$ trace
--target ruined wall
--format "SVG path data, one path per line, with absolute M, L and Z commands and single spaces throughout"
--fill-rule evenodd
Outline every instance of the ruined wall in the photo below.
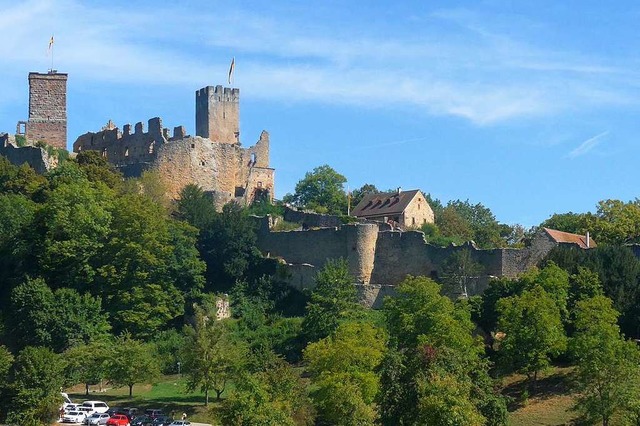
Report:
M 434 215 L 433 211 L 422 195 L 419 193 L 409 204 L 404 211 L 402 224 L 408 228 L 418 228 L 427 223 L 434 223 Z
M 8 142 L 9 140 L 8 135 L 4 134 L 0 136 L 0 156 L 4 156 L 14 165 L 19 166 L 26 163 L 34 169 L 38 174 L 44 174 L 58 165 L 57 158 L 50 158 L 47 151 L 42 148 L 33 146 L 17 147 Z
M 67 149 L 67 117 L 66 94 L 67 74 L 57 73 L 50 73 L 44 74 L 31 72 L 29 76 L 29 116 L 25 131 L 25 135 L 28 140 L 41 141 L 58 148 Z
M 289 207 L 285 207 L 284 220 L 289 222 L 302 224 L 303 227 L 310 228 L 338 227 L 344 225 L 339 216 L 325 214 L 321 214 L 310 211 L 297 210 Z
M 216 142 L 236 144 L 240 142 L 239 115 L 239 89 L 235 88 L 227 88 L 220 85 L 214 87 L 210 86 L 200 89 L 196 93 L 196 135 Z

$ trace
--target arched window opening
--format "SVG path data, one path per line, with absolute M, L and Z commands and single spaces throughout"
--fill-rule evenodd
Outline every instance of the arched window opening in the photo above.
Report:
M 149 154 L 153 154 L 155 150 L 155 143 L 157 142 L 153 141 L 152 141 L 149 146 L 148 152 Z

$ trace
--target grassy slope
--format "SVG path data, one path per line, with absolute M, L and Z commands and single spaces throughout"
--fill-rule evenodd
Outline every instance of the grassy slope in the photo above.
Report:
M 503 393 L 513 399 L 510 405 L 509 426 L 539 426 L 546 425 L 550 426 L 571 425 L 578 419 L 577 413 L 571 411 L 574 401 L 570 392 L 571 368 L 555 368 L 546 374 L 540 379 L 535 392 L 529 391 L 528 399 L 523 399 L 523 393 L 527 388 L 526 377 L 521 375 L 515 375 L 505 379 Z

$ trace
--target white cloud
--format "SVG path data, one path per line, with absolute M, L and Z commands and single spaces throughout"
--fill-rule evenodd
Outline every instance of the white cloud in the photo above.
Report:
M 153 5 L 148 11 L 130 6 L 106 10 L 73 0 L 34 0 L 19 5 L 3 7 L 0 26 L 12 29 L 3 33 L 0 56 L 7 59 L 7 68 L 26 71 L 48 67 L 45 51 L 50 33 L 56 33 L 55 59 L 58 67 L 74 75 L 74 80 L 92 84 L 115 83 L 143 85 L 180 85 L 191 89 L 223 81 L 231 54 L 237 57 L 236 80 L 252 96 L 279 100 L 349 104 L 379 108 L 394 106 L 423 109 L 428 114 L 458 116 L 482 125 L 524 117 L 548 115 L 584 107 L 636 103 L 635 74 L 571 52 L 546 51 L 486 29 L 461 11 L 434 13 L 429 19 L 448 20 L 469 30 L 469 34 L 431 31 L 407 37 L 351 34 L 344 28 L 334 32 L 328 24 L 308 30 L 283 17 L 261 16 L 240 10 L 211 13 Z M 10 72 L 0 70 L 0 78 Z
M 609 134 L 609 131 L 605 131 L 588 139 L 583 142 L 577 147 L 568 154 L 569 157 L 572 158 L 578 157 L 586 154 L 594 148 L 603 141 L 603 138 Z

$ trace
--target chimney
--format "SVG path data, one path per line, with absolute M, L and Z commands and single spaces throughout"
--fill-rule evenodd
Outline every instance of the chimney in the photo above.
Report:
M 588 230 L 586 233 L 586 247 L 589 248 L 590 248 L 590 234 Z

